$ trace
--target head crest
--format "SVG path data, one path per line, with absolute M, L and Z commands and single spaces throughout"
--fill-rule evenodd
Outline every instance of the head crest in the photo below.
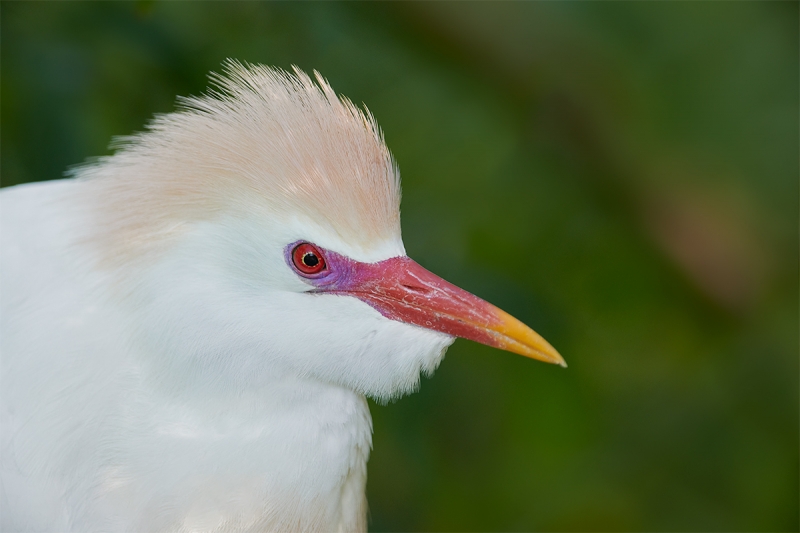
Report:
M 400 197 L 399 174 L 372 115 L 344 98 L 338 98 L 328 83 L 315 71 L 316 83 L 296 67 L 292 73 L 273 68 L 227 61 L 223 73 L 210 75 L 216 88 L 204 96 L 181 98 L 179 111 L 156 117 L 142 133 L 116 141 L 117 153 L 75 170 L 74 175 L 92 180 L 103 193 L 104 227 L 114 234 L 112 241 L 129 245 L 152 243 L 175 232 L 175 228 L 187 222 L 208 219 L 231 209 L 265 211 L 271 216 L 308 216 L 336 233 L 343 240 L 364 248 L 381 241 L 400 240 L 399 205 Z

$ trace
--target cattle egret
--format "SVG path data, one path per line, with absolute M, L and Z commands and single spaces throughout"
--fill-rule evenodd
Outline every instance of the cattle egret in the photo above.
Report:
M 155 118 L 145 132 L 119 141 L 115 154 L 86 164 L 65 180 L 13 187 L 2 192 L 1 346 L 2 350 L 2 531 L 365 531 L 366 525 L 365 483 L 372 428 L 366 395 L 384 401 L 412 391 L 435 369 L 456 336 L 563 366 L 562 357 L 534 331 L 499 309 L 432 274 L 406 256 L 400 232 L 398 171 L 372 116 L 336 94 L 321 76 L 229 62 L 223 75 L 211 75 L 218 89 L 205 96 L 183 99 L 179 111 Z

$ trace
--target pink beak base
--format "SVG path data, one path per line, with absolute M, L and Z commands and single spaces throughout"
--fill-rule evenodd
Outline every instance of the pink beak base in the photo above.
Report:
M 454 336 L 460 337 L 542 361 L 566 367 L 564 359 L 549 343 L 533 330 L 509 314 L 483 300 L 435 275 L 407 257 L 396 257 L 376 263 L 357 263 L 347 280 L 341 280 L 324 292 L 346 294 L 360 299 L 389 319 L 405 322 Z

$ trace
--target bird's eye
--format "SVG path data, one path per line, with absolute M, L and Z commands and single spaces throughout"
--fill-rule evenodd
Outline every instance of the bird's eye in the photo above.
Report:
M 323 272 L 326 268 L 326 264 L 323 255 L 314 245 L 307 243 L 300 243 L 292 250 L 292 260 L 295 267 L 301 274 L 308 275 L 314 275 Z

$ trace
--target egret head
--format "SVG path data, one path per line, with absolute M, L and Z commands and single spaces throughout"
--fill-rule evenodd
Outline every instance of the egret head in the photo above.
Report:
M 294 73 L 228 62 L 224 76 L 213 76 L 218 90 L 201 97 L 184 99 L 180 111 L 157 117 L 145 132 L 122 141 L 116 154 L 75 171 L 91 190 L 93 239 L 100 264 L 116 275 L 124 287 L 121 306 L 134 316 L 130 343 L 143 343 L 154 356 L 153 368 L 174 380 L 176 371 L 183 382 L 211 388 L 217 383 L 262 387 L 277 377 L 320 380 L 384 400 L 415 389 L 421 374 L 433 372 L 456 335 L 553 363 L 564 364 L 557 352 L 534 332 L 500 310 L 428 272 L 405 256 L 399 220 L 400 187 L 398 171 L 372 116 L 336 94 L 318 74 L 315 81 L 296 69 Z

